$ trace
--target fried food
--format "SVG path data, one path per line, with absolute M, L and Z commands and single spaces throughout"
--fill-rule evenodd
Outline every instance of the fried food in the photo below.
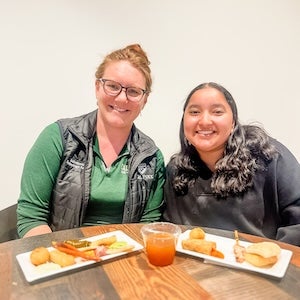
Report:
M 210 255 L 212 255 L 213 249 L 216 249 L 216 243 L 212 241 L 208 241 L 203 239 L 189 239 L 185 240 L 182 240 L 182 245 L 183 249 L 194 251 L 205 254 Z
M 55 263 L 63 267 L 69 266 L 75 264 L 75 257 L 71 255 L 64 253 L 58 250 L 54 250 L 50 252 L 50 258 L 51 262 Z
M 37 266 L 45 263 L 49 261 L 50 258 L 50 254 L 47 248 L 43 247 L 38 247 L 33 250 L 30 255 L 30 260 L 33 265 Z
M 205 240 L 205 235 L 206 237 L 205 231 L 200 227 L 194 227 L 189 233 L 189 238 L 185 240 L 182 240 L 182 248 L 188 250 L 193 251 L 204 254 L 224 259 L 224 254 L 216 249 L 216 242 L 207 240 Z
M 197 228 L 194 228 L 190 231 L 189 236 L 190 239 L 204 239 L 205 237 L 205 233 L 203 229 L 199 227 L 195 227 Z
M 244 254 L 245 260 L 249 263 L 255 266 L 260 267 L 265 267 L 274 265 L 278 260 L 279 254 L 280 256 L 281 249 L 278 245 L 272 242 L 261 242 L 257 243 L 254 243 L 248 246 Z

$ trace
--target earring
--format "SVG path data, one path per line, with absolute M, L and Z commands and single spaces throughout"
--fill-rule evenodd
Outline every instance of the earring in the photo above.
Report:
M 188 138 L 184 137 L 184 142 L 187 146 L 191 146 L 191 143 L 186 139 Z

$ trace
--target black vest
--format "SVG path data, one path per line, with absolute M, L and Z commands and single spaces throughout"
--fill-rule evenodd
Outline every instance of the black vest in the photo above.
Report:
M 82 224 L 90 196 L 90 191 L 91 177 L 93 162 L 93 139 L 96 127 L 97 110 L 79 117 L 57 120 L 60 128 L 64 149 L 61 165 L 53 191 L 52 196 L 52 201 L 50 226 L 53 231 L 78 227 Z M 152 140 L 133 125 L 131 133 L 131 137 L 129 150 L 130 156 L 128 162 L 129 173 L 127 198 L 125 202 L 122 222 L 126 223 L 139 222 L 144 210 L 153 184 L 157 160 L 156 153 L 158 149 Z

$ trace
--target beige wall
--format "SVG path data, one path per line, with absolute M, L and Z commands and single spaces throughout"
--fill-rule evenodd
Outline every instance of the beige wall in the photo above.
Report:
M 300 1 L 296 0 L 189 0 L 185 1 L 173 0 L 97 0 L 46 0 L 8 1 L 0 0 L 0 81 L 1 171 L 0 175 L 1 193 L 0 209 L 15 203 L 18 197 L 21 172 L 26 154 L 43 127 L 61 117 L 74 116 L 96 109 L 94 90 L 94 72 L 103 55 L 112 50 L 136 42 L 141 43 L 151 59 L 154 81 L 153 92 L 137 124 L 146 133 L 153 137 L 164 153 L 166 161 L 179 148 L 178 129 L 183 102 L 189 91 L 196 85 L 204 81 L 216 81 L 228 88 L 238 103 L 240 119 L 243 123 L 259 121 L 269 133 L 289 147 L 300 161 L 299 129 L 300 97 Z

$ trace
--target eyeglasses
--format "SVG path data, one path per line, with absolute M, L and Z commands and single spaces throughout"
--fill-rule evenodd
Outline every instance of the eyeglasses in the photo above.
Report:
M 107 95 L 112 96 L 118 96 L 122 91 L 124 88 L 126 95 L 127 99 L 134 102 L 139 102 L 147 91 L 143 89 L 135 87 L 125 87 L 123 86 L 119 83 L 112 80 L 110 80 L 101 78 L 97 80 L 102 83 L 104 91 Z

